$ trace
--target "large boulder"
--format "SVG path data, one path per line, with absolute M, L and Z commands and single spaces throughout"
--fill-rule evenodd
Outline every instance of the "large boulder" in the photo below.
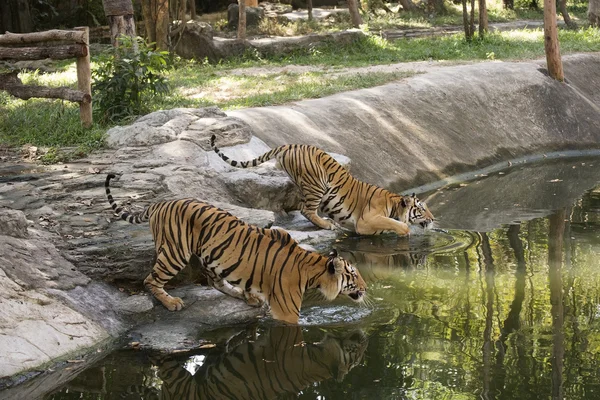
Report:
M 264 16 L 264 9 L 261 7 L 246 7 L 246 27 L 257 27 Z M 239 7 L 237 3 L 229 5 L 227 10 L 228 20 L 228 26 L 230 29 L 237 30 L 238 25 L 239 21 Z
M 108 327 L 79 311 L 74 298 L 70 297 L 69 292 L 79 287 L 86 287 L 90 282 L 90 278 L 78 271 L 75 266 L 63 258 L 44 233 L 37 230 L 28 230 L 25 215 L 22 211 L 0 209 L 0 221 L 5 223 L 0 234 L 0 297 L 1 306 L 0 312 L 0 378 L 9 377 L 19 372 L 40 366 L 70 354 L 74 356 L 86 350 L 114 334 L 121 332 L 123 327 L 117 319 L 113 319 L 114 324 Z

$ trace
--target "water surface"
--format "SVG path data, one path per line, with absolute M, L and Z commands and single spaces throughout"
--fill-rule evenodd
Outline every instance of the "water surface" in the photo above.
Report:
M 599 399 L 600 395 L 600 170 L 600 160 L 587 159 L 518 166 L 506 171 L 448 187 L 423 195 L 448 234 L 435 232 L 400 238 L 390 235 L 375 237 L 346 236 L 333 245 L 346 257 L 356 263 L 368 283 L 372 308 L 359 308 L 344 299 L 327 305 L 314 300 L 306 301 L 300 327 L 282 327 L 264 319 L 253 326 L 229 328 L 226 342 L 218 331 L 214 333 L 214 346 L 168 355 L 128 350 L 113 352 L 43 399 L 272 399 L 578 399 Z

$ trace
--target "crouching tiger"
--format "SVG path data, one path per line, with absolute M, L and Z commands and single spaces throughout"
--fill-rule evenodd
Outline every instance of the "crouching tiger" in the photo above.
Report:
M 303 295 L 306 289 L 317 288 L 327 300 L 333 300 L 340 294 L 346 295 L 355 301 L 363 301 L 367 286 L 358 271 L 334 251 L 327 257 L 302 249 L 284 230 L 259 228 L 248 224 L 225 211 L 195 199 L 185 199 L 153 203 L 141 212 L 133 214 L 127 212 L 117 205 L 110 192 L 109 183 L 116 175 L 109 174 L 105 180 L 106 195 L 113 210 L 121 219 L 136 224 L 149 221 L 155 245 L 157 259 L 152 271 L 144 281 L 145 287 L 167 308 L 172 311 L 183 309 L 183 301 L 179 298 L 170 296 L 164 289 L 165 284 L 188 264 L 192 255 L 196 255 L 211 285 L 226 294 L 247 300 L 249 304 L 257 305 L 264 301 L 268 304 L 273 318 L 290 323 L 297 323 Z
M 297 144 L 280 146 L 250 161 L 241 161 L 231 160 L 219 150 L 215 144 L 216 136 L 212 135 L 210 143 L 213 150 L 226 162 L 235 167 L 244 168 L 253 167 L 274 158 L 299 188 L 303 199 L 300 212 L 315 225 L 324 229 L 336 230 L 336 223 L 342 227 L 359 234 L 372 235 L 388 232 L 395 232 L 399 235 L 409 235 L 409 224 L 419 225 L 424 228 L 431 228 L 435 218 L 426 205 L 415 196 L 404 196 L 392 193 L 385 189 L 361 181 L 351 176 L 349 172 L 332 157 L 317 147 Z M 330 219 L 325 219 L 318 215 L 319 210 Z

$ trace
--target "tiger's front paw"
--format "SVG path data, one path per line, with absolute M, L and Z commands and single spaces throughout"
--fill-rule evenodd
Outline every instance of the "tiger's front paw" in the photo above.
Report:
M 181 310 L 184 306 L 184 302 L 183 302 L 182 298 L 169 296 L 162 301 L 162 302 L 165 307 L 170 311 L 177 311 Z
M 246 302 L 249 306 L 256 307 L 258 308 L 263 306 L 264 305 L 264 301 L 259 297 L 253 294 L 246 292 L 245 291 L 245 296 Z

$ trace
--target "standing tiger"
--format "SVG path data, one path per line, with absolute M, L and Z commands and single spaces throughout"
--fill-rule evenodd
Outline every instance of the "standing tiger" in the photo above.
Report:
M 410 234 L 408 224 L 417 224 L 424 228 L 430 228 L 435 218 L 425 204 L 414 195 L 404 196 L 392 193 L 385 189 L 361 181 L 351 176 L 349 172 L 331 156 L 315 146 L 297 144 L 280 146 L 250 161 L 241 161 L 231 160 L 219 150 L 215 144 L 216 135 L 212 135 L 210 143 L 213 150 L 226 162 L 235 167 L 243 168 L 254 167 L 274 157 L 299 188 L 303 199 L 300 210 L 303 216 L 320 228 L 332 230 L 336 229 L 336 223 L 347 229 L 363 235 L 373 235 L 388 232 L 394 232 L 401 236 Z M 325 219 L 318 215 L 318 209 L 330 219 Z
M 108 174 L 105 182 L 106 194 L 113 211 L 122 219 L 135 224 L 149 221 L 155 245 L 157 258 L 153 270 L 144 281 L 145 287 L 167 308 L 172 311 L 183 309 L 183 301 L 179 298 L 170 296 L 164 289 L 164 285 L 188 264 L 192 255 L 196 255 L 211 284 L 217 289 L 236 298 L 245 298 L 249 304 L 257 305 L 265 301 L 269 306 L 274 319 L 294 324 L 298 322 L 303 293 L 309 288 L 318 288 L 327 300 L 333 300 L 340 294 L 347 295 L 355 301 L 362 301 L 366 290 L 366 284 L 357 270 L 334 251 L 327 257 L 302 249 L 284 230 L 259 228 L 248 224 L 225 211 L 195 199 L 185 199 L 153 203 L 140 213 L 130 214 L 117 205 L 110 192 L 109 183 L 116 175 Z

